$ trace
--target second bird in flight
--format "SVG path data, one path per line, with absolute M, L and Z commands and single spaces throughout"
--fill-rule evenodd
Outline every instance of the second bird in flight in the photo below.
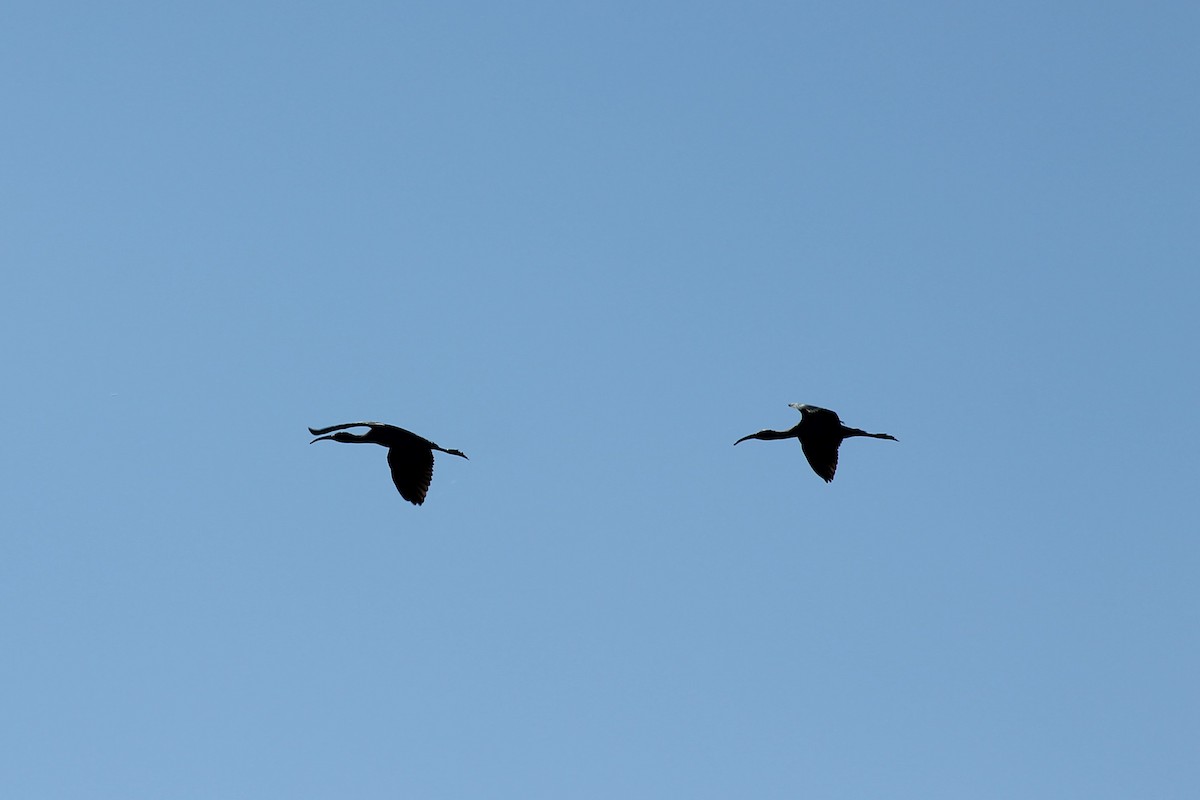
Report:
M 467 459 L 466 455 L 459 450 L 443 448 L 429 440 L 402 428 L 378 422 L 355 422 L 318 429 L 308 428 L 315 437 L 310 444 L 323 439 L 346 443 L 374 443 L 388 448 L 387 458 L 394 484 L 404 499 L 418 506 L 424 502 L 432 478 L 435 450 Z M 368 428 L 367 432 L 362 434 L 347 433 L 343 429 L 362 426 Z
M 803 453 L 816 474 L 827 482 L 832 482 L 837 468 L 839 447 L 843 439 L 860 436 L 898 441 L 895 437 L 888 434 L 869 433 L 859 429 L 846 427 L 835 412 L 814 406 L 794 403 L 788 405 L 800 412 L 802 417 L 800 422 L 787 431 L 762 430 L 736 440 L 735 445 L 748 439 L 772 440 L 796 438 L 800 441 Z

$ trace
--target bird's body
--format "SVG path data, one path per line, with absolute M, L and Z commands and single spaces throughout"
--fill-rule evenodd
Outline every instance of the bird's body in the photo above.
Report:
M 795 438 L 799 440 L 805 457 L 816 474 L 827 482 L 832 481 L 837 468 L 839 446 L 844 439 L 859 436 L 897 441 L 893 435 L 870 433 L 845 426 L 835 412 L 814 406 L 793 403 L 789 406 L 800 412 L 802 416 L 800 422 L 787 431 L 764 430 L 743 437 L 736 441 L 735 445 L 748 439 L 773 440 Z
M 432 477 L 435 450 L 452 455 L 467 458 L 461 451 L 443 448 L 429 440 L 402 428 L 378 422 L 354 422 L 319 429 L 309 428 L 311 434 L 317 437 L 310 444 L 324 439 L 346 443 L 369 443 L 381 445 L 389 449 L 387 458 L 394 484 L 403 498 L 418 506 L 424 502 Z M 343 430 L 352 427 L 368 427 L 367 433 L 353 434 Z

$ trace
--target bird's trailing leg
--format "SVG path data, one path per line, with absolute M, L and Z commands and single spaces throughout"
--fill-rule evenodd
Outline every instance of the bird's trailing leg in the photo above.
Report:
M 842 432 L 843 438 L 858 437 L 867 437 L 897 441 L 896 437 L 885 433 L 871 433 L 855 428 L 850 428 L 843 426 Z

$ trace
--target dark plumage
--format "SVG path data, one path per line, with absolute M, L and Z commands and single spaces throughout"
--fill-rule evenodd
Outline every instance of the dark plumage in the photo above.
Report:
M 458 450 L 444 448 L 410 431 L 391 425 L 375 422 L 358 422 L 331 426 L 320 429 L 308 428 L 315 437 L 310 444 L 324 439 L 347 443 L 368 443 L 379 444 L 389 449 L 387 459 L 395 486 L 404 499 L 418 506 L 424 502 L 432 478 L 434 458 L 434 450 L 467 459 L 466 455 Z M 364 434 L 346 433 L 343 429 L 360 426 L 369 428 Z
M 832 482 L 837 468 L 839 446 L 844 439 L 859 436 L 899 441 L 889 434 L 868 433 L 859 429 L 846 427 L 834 411 L 813 406 L 793 403 L 788 405 L 800 412 L 802 417 L 799 423 L 787 431 L 764 430 L 743 437 L 736 441 L 735 445 L 748 439 L 772 440 L 794 438 L 799 440 L 805 457 L 816 474 L 827 482 Z

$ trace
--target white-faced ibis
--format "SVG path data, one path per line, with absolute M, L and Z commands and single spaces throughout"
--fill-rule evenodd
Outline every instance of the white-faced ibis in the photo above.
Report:
M 889 434 L 869 433 L 859 429 L 846 427 L 834 411 L 809 405 L 794 403 L 788 405 L 802 414 L 800 422 L 787 431 L 762 430 L 736 440 L 735 445 L 748 439 L 772 440 L 798 438 L 807 461 L 817 475 L 827 482 L 832 482 L 837 468 L 839 446 L 844 439 L 852 437 L 869 437 L 899 441 Z
M 458 450 L 444 448 L 410 431 L 394 426 L 377 422 L 354 422 L 319 429 L 309 428 L 311 434 L 317 437 L 310 444 L 323 439 L 346 443 L 369 443 L 381 445 L 389 449 L 387 458 L 394 484 L 403 498 L 416 505 L 421 505 L 425 500 L 432 478 L 434 459 L 433 450 L 465 458 L 466 454 Z M 367 432 L 362 434 L 347 433 L 343 429 L 362 426 L 368 428 Z

